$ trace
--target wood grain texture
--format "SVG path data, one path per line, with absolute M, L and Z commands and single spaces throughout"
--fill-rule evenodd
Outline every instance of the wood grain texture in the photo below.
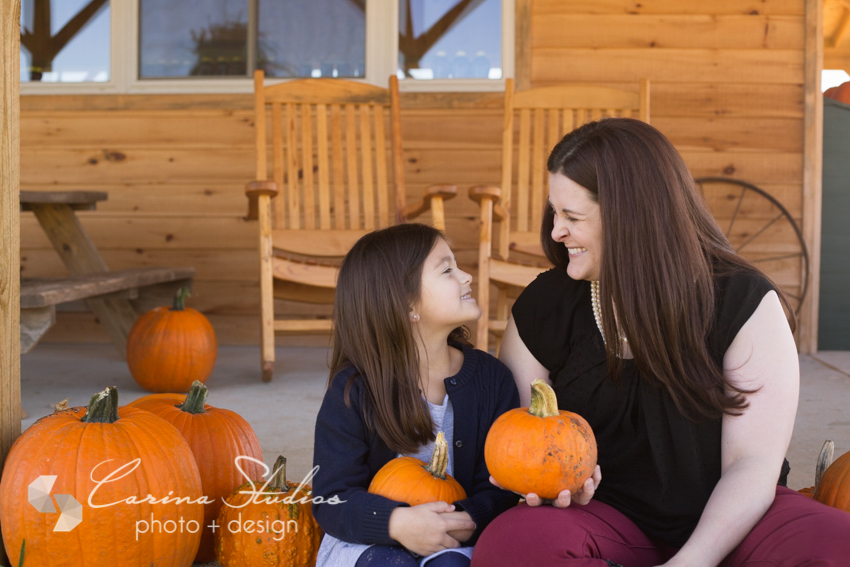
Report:
M 811 258 L 809 296 L 800 317 L 799 344 L 801 352 L 813 353 L 818 351 L 818 327 L 820 276 L 822 187 L 823 164 L 823 98 L 821 94 L 820 82 L 823 65 L 823 3 L 819 0 L 805 0 L 806 16 L 805 99 L 805 111 L 803 125 L 803 233 L 808 244 Z
M 803 4 L 798 0 L 713 0 L 708 7 L 705 2 L 686 0 L 655 0 L 651 1 L 635 0 L 595 0 L 591 3 L 584 0 L 535 0 L 535 13 L 546 14 L 571 13 L 622 14 L 703 14 L 708 12 L 717 15 L 793 15 L 800 16 L 804 15 Z
M 0 59 L 3 63 L 0 69 L 0 471 L 13 443 L 21 432 L 20 359 L 21 350 L 20 329 L 19 261 L 20 237 L 19 226 L 20 152 L 19 96 L 20 2 L 2 2 L 0 6 Z M 6 564 L 5 550 L 0 540 L 0 562 Z
M 624 81 L 638 81 L 642 78 L 648 78 L 654 82 L 681 82 L 798 84 L 802 75 L 804 59 L 803 50 L 783 49 L 763 49 L 757 50 L 735 49 L 680 49 L 674 48 L 652 49 L 604 48 L 595 49 L 581 48 L 541 48 L 533 50 L 532 83 L 536 86 L 537 81 L 555 81 L 568 79 L 579 82 L 599 82 L 609 80 L 614 77 Z
M 779 15 L 719 15 L 697 14 L 682 15 L 632 14 L 551 14 L 538 12 L 533 19 L 532 48 L 642 48 L 785 49 L 803 50 L 804 46 L 803 17 Z M 604 35 L 598 32 L 604 28 Z

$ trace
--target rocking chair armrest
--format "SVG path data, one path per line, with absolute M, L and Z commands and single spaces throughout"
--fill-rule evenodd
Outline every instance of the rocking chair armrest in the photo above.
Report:
M 484 198 L 489 198 L 493 205 L 493 213 L 499 221 L 507 219 L 507 212 L 499 203 L 501 196 L 501 191 L 500 187 L 494 186 L 474 186 L 469 189 L 469 198 L 481 205 Z
M 255 180 L 246 184 L 245 188 L 245 192 L 249 202 L 248 213 L 245 220 L 257 220 L 259 215 L 258 199 L 262 195 L 266 195 L 272 198 L 276 197 L 279 192 L 278 184 L 274 181 L 264 180 L 263 181 Z
M 426 188 L 422 199 L 406 206 L 403 210 L 403 215 L 405 219 L 412 219 L 427 211 L 431 208 L 431 201 L 435 198 L 439 198 L 444 201 L 454 198 L 457 194 L 457 187 L 454 185 L 433 185 Z

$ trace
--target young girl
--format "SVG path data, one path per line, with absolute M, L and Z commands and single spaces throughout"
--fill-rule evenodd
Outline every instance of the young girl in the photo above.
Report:
M 491 485 L 484 459 L 484 444 L 488 430 L 497 417 L 520 404 L 517 389 L 508 368 L 489 354 L 470 348 L 463 325 L 477 320 L 482 313 L 471 295 L 471 276 L 459 269 L 442 232 L 422 224 L 405 224 L 373 232 L 361 238 L 345 257 L 338 277 L 334 313 L 334 347 L 329 386 L 317 418 L 313 464 L 319 468 L 314 479 L 313 494 L 327 500 L 335 496 L 341 503 L 313 504 L 313 513 L 325 533 L 318 557 L 317 567 L 417 566 L 440 567 L 468 566 L 474 541 L 496 515 L 517 504 L 517 496 Z M 412 506 L 366 492 L 373 477 L 383 465 L 402 454 L 429 462 L 437 431 L 443 431 L 450 448 L 448 471 L 463 487 L 469 497 L 456 502 L 438 502 Z

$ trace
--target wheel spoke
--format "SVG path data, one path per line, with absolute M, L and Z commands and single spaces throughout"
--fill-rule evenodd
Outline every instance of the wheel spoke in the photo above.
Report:
M 740 209 L 741 204 L 745 194 L 746 188 L 742 186 L 741 194 L 740 195 L 734 212 L 725 235 L 728 238 L 735 220 Z
M 768 228 L 778 220 L 784 217 L 784 213 L 780 213 L 780 214 L 769 222 L 751 237 L 740 246 L 737 248 L 736 252 L 740 252 L 743 248 L 751 242 L 761 234 Z

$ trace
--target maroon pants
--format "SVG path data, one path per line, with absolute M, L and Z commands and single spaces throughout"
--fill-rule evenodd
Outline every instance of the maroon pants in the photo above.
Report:
M 662 564 L 678 550 L 658 544 L 649 539 L 631 520 L 610 506 L 594 500 L 585 506 L 575 505 L 563 510 L 548 506 L 533 508 L 523 504 L 500 515 L 485 530 L 476 544 L 471 567 L 555 567 L 609 567 L 609 562 L 627 567 L 653 567 Z M 850 514 L 824 505 L 784 487 L 777 487 L 775 500 L 764 516 L 736 549 L 721 563 L 721 567 L 845 567 L 850 566 Z

